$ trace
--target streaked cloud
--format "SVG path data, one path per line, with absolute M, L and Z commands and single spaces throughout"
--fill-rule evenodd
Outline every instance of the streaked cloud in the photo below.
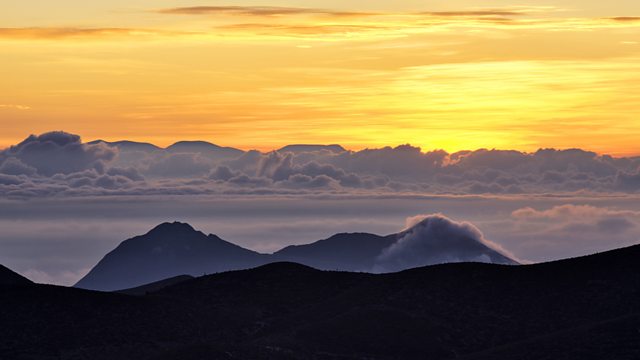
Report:
M 640 17 L 614 17 L 609 19 L 620 22 L 640 22 Z
M 161 30 L 128 28 L 92 28 L 70 27 L 24 27 L 22 28 L 0 28 L 0 39 L 33 40 L 47 39 L 56 40 L 64 39 L 75 40 L 102 38 L 147 38 L 161 35 L 165 36 L 182 34 L 183 35 L 194 34 L 187 32 L 165 31 Z
M 29 106 L 17 104 L 0 104 L 0 109 L 6 109 L 25 110 L 29 110 L 32 108 Z
M 251 16 L 264 16 L 271 17 L 276 16 L 299 15 L 324 15 L 338 17 L 353 17 L 378 15 L 380 13 L 370 12 L 348 11 L 343 11 L 323 9 L 305 8 L 289 7 L 267 6 L 195 6 L 191 7 L 181 7 L 164 9 L 158 10 L 159 13 L 170 14 L 193 15 L 212 15 L 229 14 Z
M 526 7 L 503 9 L 448 11 L 401 12 L 375 12 L 353 11 L 343 11 L 326 9 L 287 7 L 261 6 L 195 6 L 193 7 L 180 7 L 163 9 L 156 11 L 165 14 L 196 15 L 226 15 L 231 14 L 236 15 L 259 16 L 264 16 L 271 17 L 276 16 L 319 15 L 341 17 L 395 16 L 401 15 L 410 16 L 455 17 L 515 16 L 521 16 L 528 15 L 530 10 L 535 10 L 540 11 L 540 8 L 530 8 Z

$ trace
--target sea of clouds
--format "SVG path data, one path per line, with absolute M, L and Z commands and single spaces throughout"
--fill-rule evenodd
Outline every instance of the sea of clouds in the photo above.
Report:
M 484 194 L 635 193 L 640 190 L 640 157 L 618 158 L 578 149 L 561 150 L 543 149 L 530 153 L 508 150 L 479 150 L 450 153 L 440 150 L 424 152 L 419 148 L 408 145 L 351 151 L 338 146 L 291 146 L 267 153 L 218 147 L 207 143 L 180 143 L 165 149 L 148 144 L 93 142 L 84 144 L 79 136 L 62 132 L 52 132 L 39 135 L 31 135 L 20 143 L 0 152 L 0 195 L 17 198 L 50 196 L 220 194 L 394 194 L 403 193 L 426 194 Z

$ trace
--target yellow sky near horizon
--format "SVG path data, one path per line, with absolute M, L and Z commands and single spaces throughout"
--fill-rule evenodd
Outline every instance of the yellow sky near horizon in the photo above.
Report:
M 640 155 L 640 4 L 636 1 L 603 2 L 564 0 L 542 0 L 529 5 L 498 0 L 483 2 L 482 8 L 472 1 L 427 2 L 410 0 L 394 2 L 368 1 L 251 1 L 235 3 L 136 0 L 86 3 L 75 0 L 51 2 L 9 0 L 0 14 L 0 148 L 19 142 L 29 134 L 61 129 L 82 135 L 84 139 L 149 141 L 163 146 L 179 140 L 207 140 L 221 145 L 269 150 L 291 143 L 339 143 L 352 149 L 409 143 L 427 149 L 441 148 L 450 151 L 481 148 L 505 148 L 529 151 L 547 147 L 564 148 L 577 147 L 615 155 Z

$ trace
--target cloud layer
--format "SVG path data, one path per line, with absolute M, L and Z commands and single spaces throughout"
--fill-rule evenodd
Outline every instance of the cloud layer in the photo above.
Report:
M 127 142 L 110 143 L 100 142 L 83 143 L 79 136 L 63 132 L 52 132 L 39 135 L 31 135 L 20 143 L 0 152 L 0 193 L 17 197 L 64 195 L 227 194 L 314 194 L 323 193 L 346 194 L 450 194 L 454 195 L 585 194 L 637 193 L 640 189 L 640 158 L 616 158 L 578 149 L 561 150 L 543 149 L 533 153 L 484 149 L 451 153 L 439 150 L 425 152 L 410 145 L 350 151 L 334 145 L 292 146 L 268 153 L 224 148 L 206 142 L 183 143 L 164 149 L 147 144 Z

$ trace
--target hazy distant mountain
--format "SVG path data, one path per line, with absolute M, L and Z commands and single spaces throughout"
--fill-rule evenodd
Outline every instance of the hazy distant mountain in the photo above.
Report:
M 74 286 L 82 288 L 109 291 L 125 289 L 180 275 L 198 276 L 202 274 L 249 268 L 270 262 L 285 261 L 301 263 L 318 269 L 329 270 L 372 272 L 390 272 L 428 265 L 453 262 L 479 262 L 516 265 L 516 261 L 485 244 L 481 236 L 441 216 L 432 216 L 399 233 L 386 236 L 365 233 L 337 234 L 327 239 L 304 245 L 289 246 L 270 255 L 262 254 L 234 245 L 214 235 L 207 235 L 193 229 L 190 225 L 178 222 L 161 224 L 146 234 L 125 241 L 107 255 L 82 279 Z
M 147 295 L 131 296 L 44 285 L 8 288 L 0 290 L 0 358 L 16 360 L 29 359 L 232 359 L 402 359 L 529 360 L 640 359 L 640 245 L 596 255 L 549 263 L 514 267 L 473 263 L 436 265 L 385 275 L 320 271 L 294 263 L 274 263 L 250 270 L 229 272 L 188 280 Z
M 296 262 L 324 270 L 334 270 L 376 272 L 390 272 L 428 265 L 456 262 L 480 262 L 510 265 L 519 264 L 515 260 L 484 243 L 481 235 L 470 231 L 447 219 L 439 216 L 432 216 L 416 224 L 403 232 L 386 236 L 364 233 L 338 234 L 326 239 L 305 245 L 289 246 L 275 253 L 276 260 Z
M 0 285 L 23 285 L 32 284 L 32 282 L 26 278 L 16 273 L 2 265 L 0 265 Z
M 281 152 L 291 152 L 295 153 L 304 152 L 312 152 L 324 150 L 336 153 L 344 152 L 346 149 L 340 145 L 336 144 L 326 145 L 300 144 L 291 144 L 293 145 L 288 145 L 281 148 L 276 151 Z
M 102 140 L 96 140 L 88 143 L 89 144 L 95 144 L 102 143 L 106 144 L 110 146 L 117 147 L 120 151 L 131 152 L 135 151 L 148 152 L 152 152 L 162 150 L 161 148 L 155 145 L 150 143 L 129 141 L 126 140 L 122 141 L 110 142 Z
M 329 270 L 358 271 L 372 271 L 375 265 L 377 257 L 397 240 L 397 235 L 382 236 L 365 233 L 344 233 L 335 235 L 327 239 L 304 245 L 295 245 L 289 246 L 273 254 L 276 260 L 289 261 L 304 264 L 318 269 Z
M 221 239 L 214 235 L 206 235 L 187 224 L 176 222 L 161 224 L 144 235 L 135 237 L 123 242 L 115 249 L 109 253 L 86 275 L 75 286 L 81 288 L 110 291 L 130 288 L 179 275 L 189 275 L 198 276 L 223 271 L 251 268 L 268 262 L 268 257 L 240 247 Z
M 172 153 L 198 153 L 205 157 L 217 160 L 227 158 L 235 158 L 244 154 L 244 151 L 230 147 L 224 147 L 203 141 L 180 141 L 166 148 L 166 151 Z

